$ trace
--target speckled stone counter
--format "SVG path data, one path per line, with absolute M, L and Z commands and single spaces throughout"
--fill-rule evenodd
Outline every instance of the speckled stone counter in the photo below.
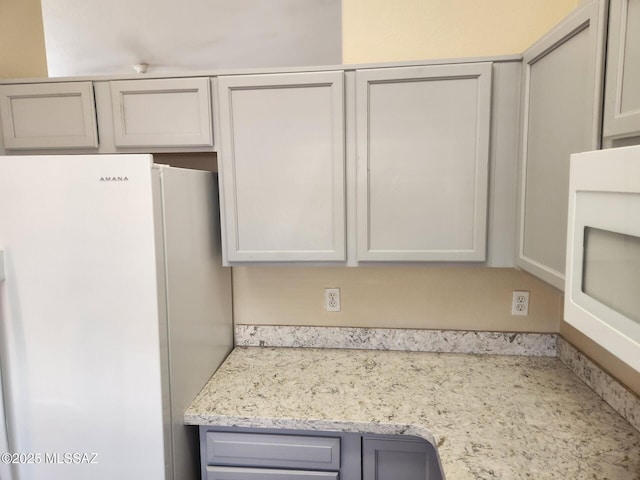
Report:
M 468 479 L 640 479 L 640 434 L 555 358 L 385 351 L 246 347 L 236 349 L 203 389 L 184 415 L 188 424 L 418 435 L 436 444 L 447 480 Z

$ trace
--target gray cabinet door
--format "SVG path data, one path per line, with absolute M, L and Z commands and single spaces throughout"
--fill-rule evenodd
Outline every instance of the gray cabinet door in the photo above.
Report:
M 491 63 L 472 63 L 468 64 L 360 70 L 356 71 L 357 235 L 359 261 L 483 261 L 486 257 L 486 238 L 491 82 Z
M 560 289 L 564 289 L 564 282 L 570 154 L 599 148 L 602 89 L 602 67 L 604 59 L 605 7 L 604 0 L 596 0 L 586 4 L 572 14 L 523 54 L 524 70 L 521 176 L 517 265 Z
M 206 433 L 206 462 L 211 465 L 226 465 L 324 470 L 340 470 L 340 438 L 331 437 L 254 433 L 215 432 Z
M 0 116 L 4 140 L 4 146 L 7 151 L 16 150 L 98 148 L 98 136 L 93 86 L 91 82 L 69 82 L 65 83 L 56 83 L 0 85 Z
M 222 76 L 217 79 L 220 143 L 218 159 L 221 182 L 222 218 L 225 262 L 344 261 L 346 257 L 344 179 L 345 161 L 343 87 L 343 73 L 339 71 L 264 75 Z
M 607 62 L 607 76 L 605 96 L 605 110 L 603 130 L 604 137 L 613 138 L 620 138 L 635 135 L 640 135 L 640 0 L 611 0 L 609 20 L 609 28 Z
M 110 82 L 115 143 L 116 147 L 170 147 L 213 146 L 213 131 L 211 119 L 210 83 L 208 78 L 178 78 L 176 79 L 161 79 L 118 81 Z
M 370 437 L 364 436 L 362 442 L 362 480 L 441 480 L 442 477 L 434 447 L 426 441 L 417 439 L 397 439 Z

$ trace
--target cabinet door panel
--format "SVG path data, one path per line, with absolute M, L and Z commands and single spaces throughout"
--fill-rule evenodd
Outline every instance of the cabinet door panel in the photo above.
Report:
M 338 470 L 340 466 L 340 439 L 335 437 L 304 436 L 300 435 L 238 433 L 232 432 L 208 432 L 206 437 L 207 447 L 207 460 L 208 464 L 225 465 L 243 465 L 265 467 L 270 467 L 325 470 Z
M 604 27 L 604 2 L 594 1 L 579 9 L 533 46 L 524 55 L 525 74 L 524 79 L 523 138 L 521 170 L 520 220 L 517 265 L 560 289 L 564 289 L 564 280 L 569 176 L 569 157 L 573 153 L 599 148 Z
M 394 439 L 371 438 L 364 436 L 362 442 L 362 464 L 363 468 L 362 480 L 440 480 L 442 477 L 434 448 L 425 441 Z
M 640 0 L 612 0 L 609 18 L 609 34 L 607 64 L 607 76 L 605 96 L 605 111 L 603 133 L 605 137 L 622 137 L 640 134 Z
M 288 470 L 257 469 L 249 468 L 227 467 L 207 467 L 206 472 L 206 479 L 209 480 L 338 480 L 338 472 L 320 472 L 310 471 Z
M 115 143 L 116 147 L 146 147 L 211 146 L 213 142 L 209 86 L 209 80 L 205 78 L 182 78 L 178 79 L 163 79 L 120 81 L 110 82 L 112 101 Z
M 97 148 L 98 140 L 93 87 L 91 82 L 70 82 L 64 83 L 9 85 L 0 86 L 0 110 L 4 139 L 4 146 L 7 150 L 38 149 Z
M 490 109 L 491 63 L 476 64 L 365 70 L 356 72 L 358 260 L 370 261 L 485 260 Z
M 343 72 L 323 72 L 293 74 L 220 77 L 218 82 L 221 139 L 219 165 L 222 178 L 227 261 L 345 261 Z

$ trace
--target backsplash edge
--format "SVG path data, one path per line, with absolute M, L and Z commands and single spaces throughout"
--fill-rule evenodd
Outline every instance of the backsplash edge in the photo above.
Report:
M 591 389 L 635 428 L 640 431 L 640 398 L 628 389 L 614 377 L 600 367 L 588 357 L 562 337 L 558 335 L 557 348 L 557 355 L 559 360 L 577 376 L 588 385 Z
M 312 348 L 364 349 L 451 353 L 540 356 L 557 356 L 556 347 L 556 333 L 520 333 L 473 331 L 402 329 L 347 327 L 277 326 L 271 325 L 243 325 L 235 325 L 235 346 L 258 346 Z

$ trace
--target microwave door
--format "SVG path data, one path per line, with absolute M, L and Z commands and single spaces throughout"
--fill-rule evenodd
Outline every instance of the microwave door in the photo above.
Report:
M 571 156 L 568 214 L 567 255 L 564 316 L 566 321 L 602 347 L 640 373 L 640 232 L 640 146 L 580 153 Z

